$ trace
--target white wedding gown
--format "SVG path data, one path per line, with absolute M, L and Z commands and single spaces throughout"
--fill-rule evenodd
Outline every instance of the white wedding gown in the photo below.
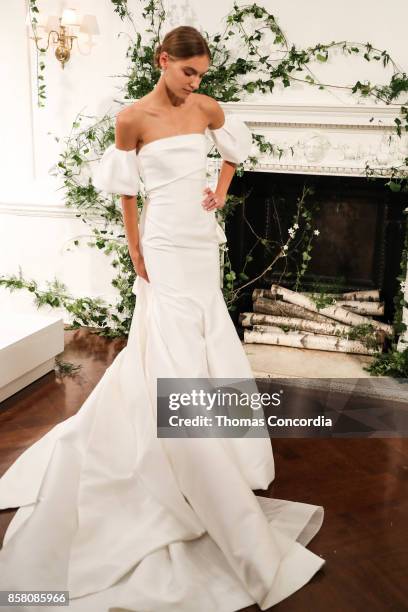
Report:
M 0 509 L 19 507 L 7 530 L 0 556 L 0 590 L 69 590 L 71 612 L 233 612 L 256 602 L 264 611 L 306 584 L 325 562 L 305 547 L 322 525 L 323 507 L 256 496 L 251 489 L 267 489 L 274 477 L 274 462 L 269 438 L 160 439 L 156 432 L 156 377 L 253 378 L 251 368 L 227 310 L 220 287 L 219 245 L 226 238 L 213 213 L 201 208 L 206 180 L 206 158 L 211 138 L 223 158 L 238 164 L 248 156 L 251 144 L 250 130 L 240 120 L 229 115 L 220 129 L 161 138 L 144 146 L 140 152 L 119 150 L 112 144 L 102 157 L 93 183 L 108 192 L 132 195 L 138 193 L 140 176 L 144 183 L 147 196 L 140 222 L 141 243 L 150 282 L 137 278 L 134 288 L 137 299 L 127 346 L 118 355 L 77 413 L 58 425 L 25 451 L 0 479 Z M 10 611 L 44 609 L 39 607 L 10 607 Z

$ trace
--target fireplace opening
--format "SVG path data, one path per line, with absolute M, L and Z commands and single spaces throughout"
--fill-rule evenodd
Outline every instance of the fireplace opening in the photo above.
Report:
M 231 194 L 244 198 L 244 202 L 236 205 L 226 221 L 226 232 L 228 240 L 228 252 L 232 268 L 237 274 L 243 269 L 246 255 L 257 241 L 256 235 L 267 241 L 285 242 L 301 197 L 305 187 L 313 191 L 305 199 L 305 207 L 311 211 L 310 225 L 320 233 L 314 236 L 307 269 L 300 279 L 296 272 L 301 263 L 302 253 L 279 259 L 271 271 L 242 291 L 232 318 L 237 322 L 239 312 L 250 309 L 254 287 L 267 288 L 274 283 L 293 289 L 298 278 L 298 289 L 306 291 L 353 291 L 369 289 L 379 289 L 381 298 L 384 302 L 384 315 L 381 320 L 392 323 L 395 309 L 393 300 L 399 288 L 400 262 L 404 243 L 406 194 L 392 192 L 385 184 L 388 179 L 369 180 L 365 177 L 353 177 L 254 172 L 245 172 L 242 177 L 235 176 L 230 190 Z M 268 243 L 259 242 L 251 252 L 252 260 L 245 266 L 245 274 L 251 279 L 262 273 L 280 249 L 277 244 L 271 250 Z

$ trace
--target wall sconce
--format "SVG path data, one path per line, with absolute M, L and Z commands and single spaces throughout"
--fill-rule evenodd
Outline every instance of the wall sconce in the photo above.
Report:
M 55 56 L 60 61 L 62 68 L 70 58 L 74 40 L 76 40 L 79 52 L 84 55 L 80 49 L 78 39 L 80 33 L 88 34 L 88 39 L 89 49 L 92 45 L 92 35 L 99 35 L 99 29 L 96 16 L 88 14 L 80 18 L 76 10 L 68 8 L 64 9 L 61 17 L 53 16 L 46 17 L 40 14 L 37 18 L 37 23 L 33 29 L 30 17 L 30 12 L 27 13 L 26 24 L 30 29 L 30 39 L 34 40 L 36 46 L 39 51 L 47 51 L 51 43 L 55 50 Z M 46 47 L 42 46 L 41 42 L 43 38 L 46 43 Z

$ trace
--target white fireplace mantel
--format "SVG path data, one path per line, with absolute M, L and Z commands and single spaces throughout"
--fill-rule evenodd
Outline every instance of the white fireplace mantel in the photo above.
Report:
M 404 132 L 400 138 L 396 133 L 394 119 L 399 116 L 399 107 L 369 106 L 365 105 L 349 106 L 325 106 L 253 104 L 239 102 L 223 104 L 224 111 L 238 116 L 247 123 L 253 133 L 262 135 L 277 148 L 275 154 L 260 154 L 255 144 L 252 153 L 259 159 L 255 167 L 247 167 L 256 171 L 290 173 L 353 176 L 364 176 L 366 163 L 372 168 L 381 169 L 381 174 L 386 176 L 392 166 L 400 165 L 402 160 L 408 155 L 408 135 Z M 283 150 L 280 158 L 278 148 Z

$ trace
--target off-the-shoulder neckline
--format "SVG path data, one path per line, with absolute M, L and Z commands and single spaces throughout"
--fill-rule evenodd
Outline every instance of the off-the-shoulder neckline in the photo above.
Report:
M 193 132 L 181 134 L 178 134 L 153 140 L 147 143 L 140 148 L 138 152 L 136 148 L 130 150 L 126 150 L 118 149 L 113 142 L 113 146 L 119 151 L 127 153 L 135 153 L 138 157 L 142 152 L 143 150 L 152 145 L 159 142 L 164 141 L 170 140 L 183 137 L 198 136 L 206 137 L 207 131 L 215 132 L 224 128 L 227 120 L 227 116 L 225 116 L 224 124 L 218 128 L 211 128 L 207 127 L 204 132 Z

